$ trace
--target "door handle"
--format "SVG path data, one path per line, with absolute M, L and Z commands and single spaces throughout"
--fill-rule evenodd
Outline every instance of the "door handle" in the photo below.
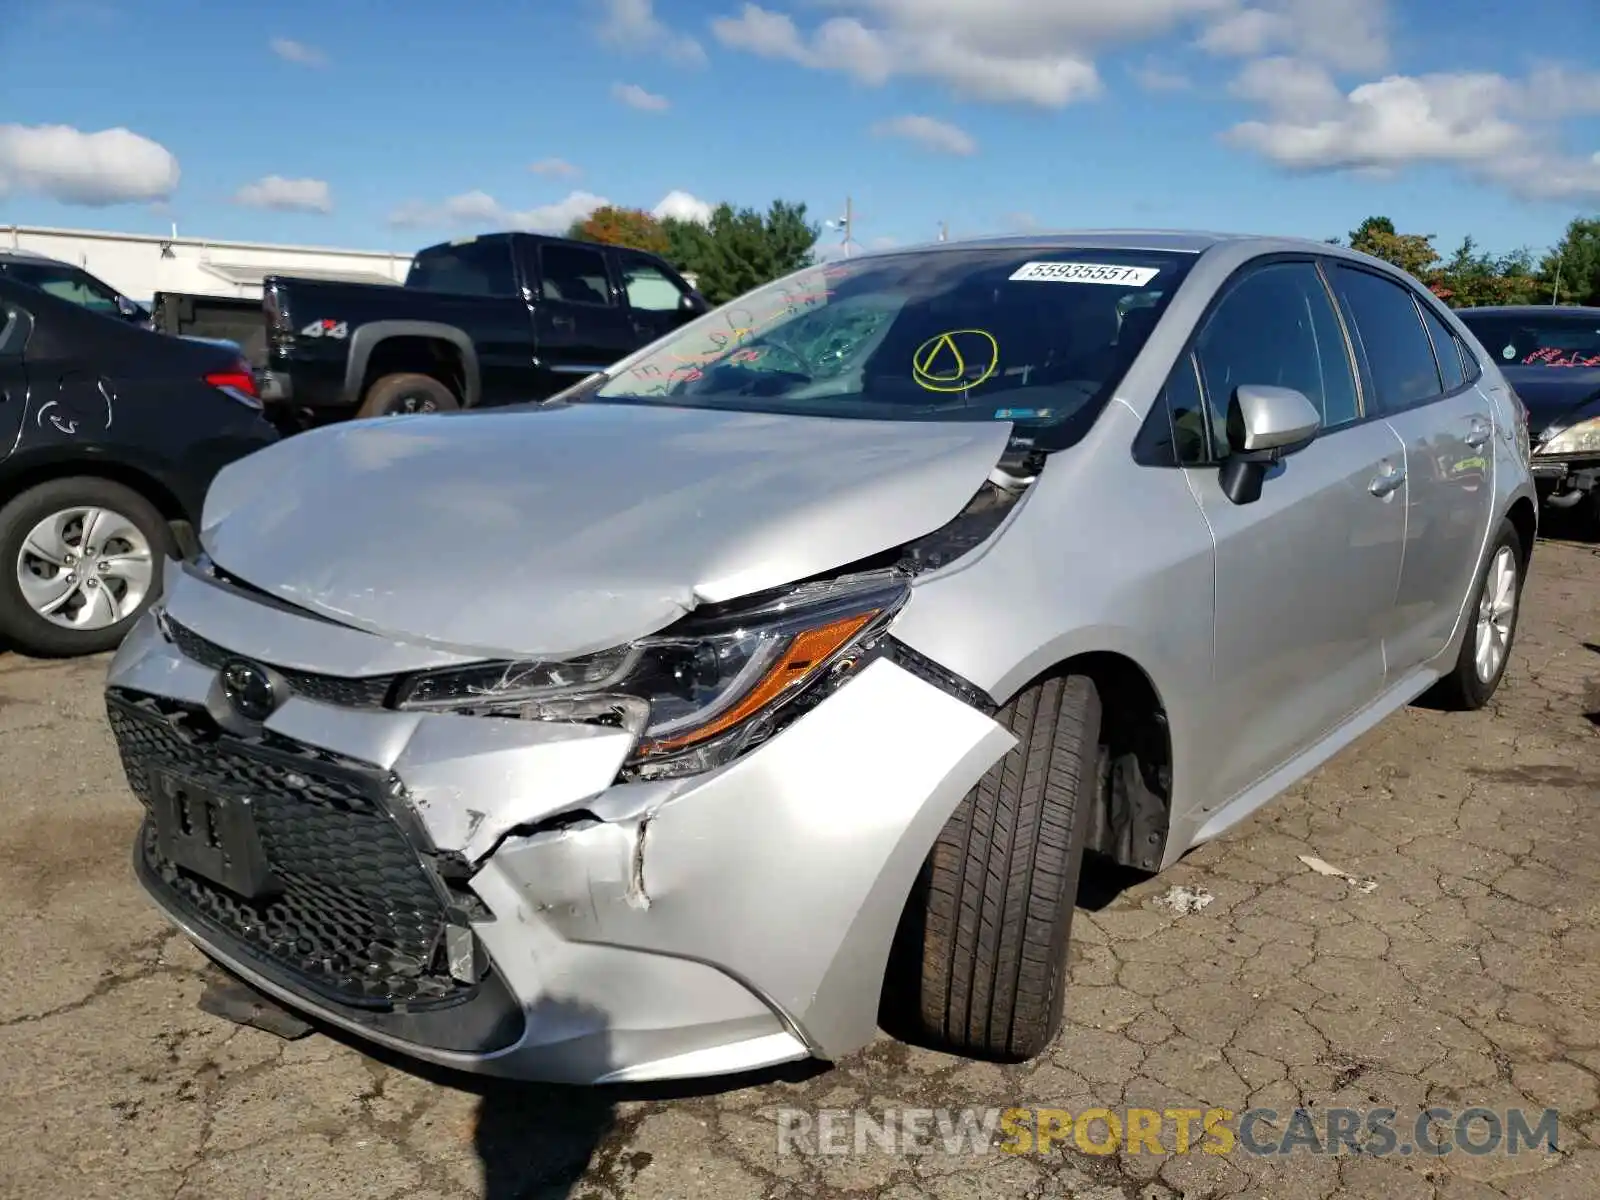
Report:
M 551 323 L 554 328 L 570 330 L 575 328 L 576 324 L 575 318 L 552 313 L 551 318 Z
M 1468 446 L 1475 448 L 1482 447 L 1490 438 L 1492 430 L 1488 424 L 1478 420 L 1474 420 L 1464 440 Z
M 1384 497 L 1392 493 L 1404 483 L 1406 476 L 1405 469 L 1386 463 L 1382 472 L 1373 478 L 1369 484 L 1369 492 L 1376 497 Z

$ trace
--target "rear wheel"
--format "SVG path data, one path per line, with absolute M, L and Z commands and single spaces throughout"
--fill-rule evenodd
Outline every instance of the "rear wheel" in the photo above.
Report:
M 30 488 L 0 508 L 0 639 L 22 652 L 40 656 L 67 657 L 113 650 L 159 594 L 163 558 L 177 553 L 171 529 L 158 510 L 142 496 L 123 485 L 96 477 L 56 479 Z
M 459 398 L 444 383 L 430 376 L 417 373 L 398 373 L 380 377 L 368 390 L 356 414 L 358 418 L 450 411 L 460 408 Z
M 961 802 L 930 853 L 902 926 L 897 954 L 900 971 L 917 974 L 914 1036 L 950 1052 L 993 1061 L 1022 1062 L 1042 1054 L 1059 1030 L 1063 1013 L 1068 944 L 1089 819 L 1099 786 L 1101 703 L 1093 682 L 1082 675 L 1044 679 L 1009 702 L 995 717 L 1018 737 L 1018 743 Z
M 1519 534 L 1509 520 L 1502 521 L 1474 591 L 1467 612 L 1468 625 L 1453 671 L 1434 686 L 1433 697 L 1444 707 L 1465 712 L 1482 708 L 1495 693 L 1504 675 L 1516 633 L 1523 583 L 1524 550 Z

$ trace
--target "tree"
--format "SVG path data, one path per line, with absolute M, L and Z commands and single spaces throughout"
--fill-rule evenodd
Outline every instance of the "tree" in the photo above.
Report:
M 1437 293 L 1454 307 L 1528 303 L 1534 299 L 1538 290 L 1538 281 L 1532 270 L 1532 252 L 1522 249 L 1497 258 L 1482 251 L 1469 234 L 1444 265 L 1431 272 L 1428 281 Z
M 1600 217 L 1594 218 L 1575 218 L 1569 224 L 1563 238 L 1544 258 L 1539 274 L 1543 300 L 1554 297 L 1560 304 L 1600 305 Z
M 596 210 L 587 217 L 574 223 L 568 233 L 569 238 L 628 247 L 666 256 L 670 249 L 670 241 L 661 221 L 648 212 L 638 209 L 607 206 Z
M 1349 236 L 1352 249 L 1380 258 L 1425 281 L 1430 271 L 1440 259 L 1429 235 L 1399 234 L 1388 217 L 1373 216 L 1365 219 Z
M 668 246 L 667 256 L 679 270 L 696 275 L 700 291 L 713 304 L 722 304 L 743 293 L 807 265 L 821 228 L 806 221 L 806 205 L 775 200 L 764 214 L 752 208 L 736 209 L 727 202 L 717 207 L 705 225 L 675 220 L 661 222 Z

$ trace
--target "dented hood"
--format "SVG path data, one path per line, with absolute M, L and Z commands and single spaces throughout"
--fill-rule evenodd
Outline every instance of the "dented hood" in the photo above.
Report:
M 523 408 L 351 422 L 291 437 L 224 469 L 208 494 L 202 525 L 204 549 L 221 569 L 282 600 L 356 628 L 466 653 L 565 656 L 613 646 L 660 629 L 700 603 L 724 601 L 836 568 L 931 532 L 959 515 L 1003 452 L 1011 427 L 1005 422 L 922 423 L 850 420 L 590 403 L 546 409 Z

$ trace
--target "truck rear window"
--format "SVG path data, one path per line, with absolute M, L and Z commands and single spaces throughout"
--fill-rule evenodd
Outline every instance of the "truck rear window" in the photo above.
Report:
M 505 241 L 445 245 L 422 250 L 414 258 L 405 283 L 407 288 L 462 295 L 493 296 L 513 296 L 516 288 L 509 243 Z

